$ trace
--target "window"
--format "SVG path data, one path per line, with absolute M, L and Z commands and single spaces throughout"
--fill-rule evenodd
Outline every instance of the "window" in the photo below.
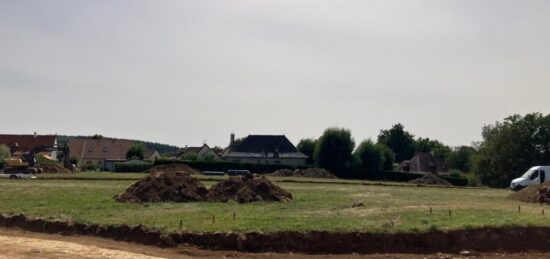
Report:
M 274 164 L 279 164 L 282 162 L 280 160 L 276 160 L 275 159 Z
M 104 147 L 103 150 L 103 152 L 107 152 L 107 147 Z
M 537 177 L 538 179 L 539 173 L 538 169 L 537 171 L 534 171 L 531 175 L 529 179 L 532 180 L 536 179 Z

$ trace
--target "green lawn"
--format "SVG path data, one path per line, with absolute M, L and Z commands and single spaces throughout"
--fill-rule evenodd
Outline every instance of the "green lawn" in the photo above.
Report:
M 9 214 L 24 213 L 33 216 L 102 224 L 140 224 L 167 230 L 177 230 L 181 219 L 185 231 L 244 231 L 315 230 L 353 230 L 379 232 L 412 231 L 423 231 L 431 229 L 451 229 L 487 226 L 516 225 L 550 225 L 550 215 L 543 216 L 541 210 L 548 207 L 535 204 L 522 204 L 521 214 L 517 212 L 518 202 L 505 198 L 512 192 L 496 189 L 445 188 L 425 188 L 406 185 L 393 186 L 364 185 L 362 181 L 335 180 L 342 183 L 326 183 L 327 179 L 285 178 L 273 178 L 279 185 L 293 194 L 294 200 L 289 203 L 266 203 L 262 202 L 250 204 L 224 203 L 176 203 L 136 204 L 115 202 L 113 196 L 123 191 L 143 174 L 79 173 L 76 177 L 91 178 L 115 178 L 119 180 L 63 180 L 54 178 L 76 175 L 40 175 L 44 180 L 0 180 L 0 212 Z M 199 176 L 214 180 L 204 181 L 207 186 L 214 184 L 215 177 Z M 353 203 L 364 203 L 362 207 L 352 208 Z M 310 183 L 318 180 L 325 183 Z M 289 180 L 306 182 L 285 182 Z M 433 215 L 428 211 L 433 207 Z M 232 219 L 236 212 L 236 220 Z M 448 216 L 451 209 L 452 217 Z

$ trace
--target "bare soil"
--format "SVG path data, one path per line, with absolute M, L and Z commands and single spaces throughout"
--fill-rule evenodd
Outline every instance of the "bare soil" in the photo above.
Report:
M 453 186 L 451 183 L 446 180 L 439 177 L 433 174 L 426 174 L 425 176 L 409 181 L 409 183 L 413 183 L 419 185 L 432 185 L 449 186 Z
M 146 173 L 165 172 L 165 173 L 184 172 L 190 175 L 199 174 L 201 174 L 201 172 L 192 168 L 185 164 L 168 164 L 164 165 L 159 165 L 152 168 L 146 171 Z
M 293 170 L 287 169 L 283 169 L 275 171 L 267 175 L 273 176 L 277 176 L 292 177 L 292 176 L 299 177 L 323 178 L 328 178 L 333 179 L 337 178 L 334 174 L 324 169 L 320 168 L 308 168 L 303 170 L 297 169 Z
M 529 186 L 521 190 L 510 195 L 509 198 L 518 200 L 531 203 L 543 203 L 550 204 L 550 182 L 546 182 L 541 184 Z
M 287 253 L 246 253 L 235 251 L 211 251 L 185 245 L 174 248 L 165 249 L 93 237 L 79 236 L 65 236 L 28 232 L 1 228 L 0 233 L 0 259 L 17 258 L 25 259 L 36 258 L 52 259 L 57 258 L 131 258 L 143 259 L 170 258 L 178 259 L 201 258 L 283 258 L 298 259 L 321 258 L 382 258 L 386 259 L 395 258 L 404 258 L 408 259 L 425 258 L 433 259 L 462 258 L 550 258 L 550 253 L 533 252 L 523 253 L 479 253 L 471 251 L 462 251 L 462 253 L 452 254 L 435 253 L 431 254 L 374 254 L 368 255 L 352 254 L 330 255 L 314 255 Z
M 184 171 L 153 171 L 151 174 L 141 179 L 132 185 L 123 193 L 115 197 L 115 200 L 121 202 L 160 202 L 164 201 L 185 202 L 193 202 L 206 200 L 208 191 L 199 180 L 190 177 L 188 173 Z
M 58 164 L 40 164 L 42 165 L 37 166 L 42 169 L 42 173 L 71 173 L 71 171 Z
M 231 177 L 212 186 L 208 194 L 209 201 L 217 201 L 226 202 L 230 200 L 233 200 L 239 203 L 248 203 L 258 201 L 265 201 L 286 202 L 292 200 L 292 195 L 280 187 L 275 185 L 264 176 L 257 176 L 250 174 L 246 174 L 248 175 Z

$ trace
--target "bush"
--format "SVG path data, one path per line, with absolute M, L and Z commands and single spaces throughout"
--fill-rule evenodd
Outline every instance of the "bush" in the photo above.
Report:
M 122 162 L 120 163 L 116 163 L 114 164 L 115 172 L 143 172 L 152 168 L 152 164 L 147 162 L 141 163 L 126 163 Z
M 186 164 L 191 167 L 197 170 L 204 171 L 226 171 L 231 169 L 240 170 L 248 170 L 253 173 L 262 174 L 270 173 L 277 170 L 284 169 L 303 169 L 311 167 L 309 166 L 292 166 L 276 164 L 242 164 L 230 162 L 202 161 L 195 161 L 175 159 L 158 159 L 154 161 L 154 165 L 175 164 Z

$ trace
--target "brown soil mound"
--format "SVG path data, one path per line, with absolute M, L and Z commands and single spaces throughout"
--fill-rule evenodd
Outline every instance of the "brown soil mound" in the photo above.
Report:
M 201 174 L 201 172 L 192 168 L 185 164 L 168 164 L 164 165 L 159 165 L 152 168 L 145 172 L 147 173 L 162 172 L 170 173 L 177 172 L 186 172 L 186 173 L 191 175 L 196 174 Z
M 532 203 L 543 203 L 550 204 L 550 182 L 544 182 L 546 183 L 535 185 L 529 186 L 517 192 L 510 195 L 509 198 Z
M 287 169 L 283 169 L 275 171 L 274 172 L 269 174 L 271 176 L 288 176 L 288 177 L 292 176 L 301 177 L 322 178 L 337 178 L 335 175 L 328 171 L 324 169 L 320 168 L 307 168 L 309 169 L 298 170 L 300 169 L 291 170 Z
M 211 187 L 208 196 L 210 201 L 219 201 L 226 202 L 233 199 L 239 203 L 248 203 L 258 201 L 273 201 L 284 202 L 289 201 L 293 198 L 290 193 L 275 185 L 273 183 L 263 176 L 258 177 L 251 174 L 248 174 L 244 176 L 238 176 L 232 177 Z
M 164 201 L 185 202 L 202 201 L 206 199 L 208 192 L 199 180 L 190 177 L 188 173 L 177 171 L 167 171 L 165 172 L 159 171 L 157 172 L 153 172 L 149 175 L 143 178 L 131 186 L 123 193 L 115 197 L 116 201 L 123 202 L 159 202 Z
M 439 177 L 433 174 L 426 174 L 426 175 L 417 179 L 409 181 L 409 183 L 412 183 L 420 185 L 437 185 L 448 186 L 452 186 L 452 184 L 446 180 Z
M 38 166 L 40 167 L 38 168 L 42 169 L 42 173 L 70 173 L 72 172 L 68 169 L 67 169 L 60 165 L 56 164 L 43 164 Z

